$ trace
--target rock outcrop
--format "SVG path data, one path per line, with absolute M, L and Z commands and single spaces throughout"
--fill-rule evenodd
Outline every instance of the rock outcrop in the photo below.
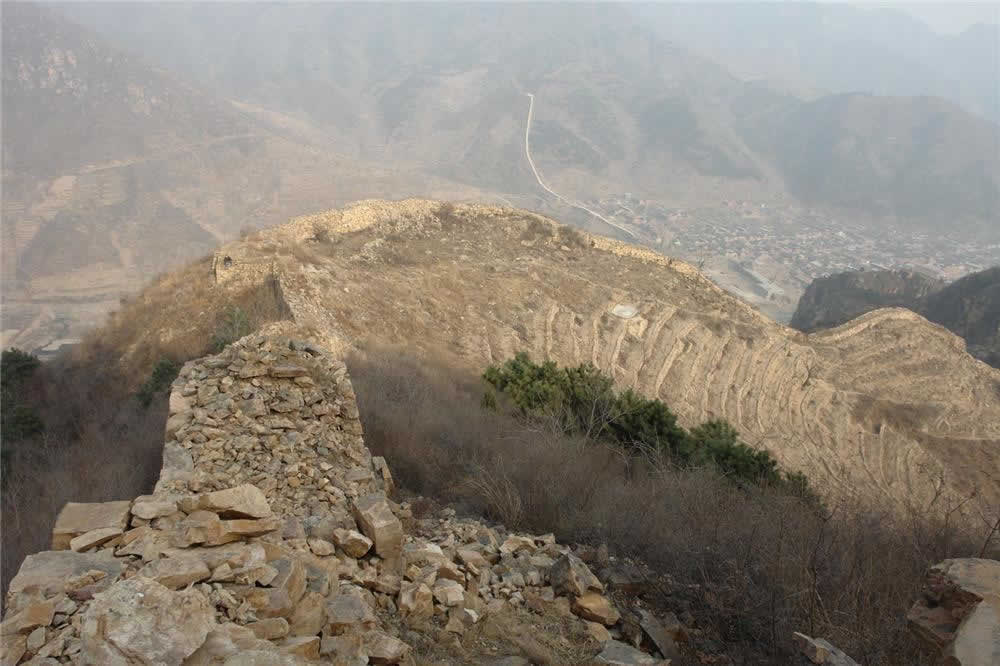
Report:
M 293 339 L 254 334 L 215 355 L 186 364 L 172 386 L 162 474 L 153 493 L 130 501 L 66 506 L 53 531 L 53 550 L 28 557 L 11 583 L 3 625 L 3 664 L 293 664 L 317 661 L 344 665 L 413 663 L 412 640 L 449 643 L 493 620 L 519 612 L 558 614 L 573 627 L 578 643 L 572 662 L 587 654 L 599 663 L 670 663 L 637 648 L 643 635 L 627 646 L 618 606 L 584 562 L 549 535 L 512 534 L 446 513 L 437 520 L 415 520 L 408 506 L 391 500 L 392 479 L 387 464 L 365 448 L 353 393 L 345 367 L 315 346 Z M 673 644 L 669 634 L 649 612 L 644 621 L 656 637 L 652 646 Z
M 1000 561 L 969 558 L 945 560 L 928 571 L 920 597 L 908 613 L 907 619 L 910 630 L 927 645 L 929 649 L 941 655 L 951 666 L 987 666 L 1000 664 Z
M 926 297 L 942 289 L 946 283 L 942 280 L 912 270 L 861 270 L 843 272 L 814 279 L 807 287 L 800 299 L 790 323 L 791 327 L 806 332 L 836 327 L 870 311 L 888 307 L 902 307 L 919 313 L 921 304 Z
M 1000 367 L 1000 266 L 969 274 L 949 284 L 915 271 L 850 271 L 814 279 L 802 296 L 790 325 L 794 328 L 807 332 L 839 326 L 863 314 L 880 308 L 893 307 L 907 308 L 946 328 L 964 339 L 970 354 L 995 367 Z

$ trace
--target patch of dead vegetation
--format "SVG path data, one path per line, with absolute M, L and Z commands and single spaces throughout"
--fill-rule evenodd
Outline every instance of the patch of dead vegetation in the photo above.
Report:
M 448 357 L 418 359 L 401 349 L 368 348 L 348 360 L 369 448 L 392 462 L 395 477 L 410 491 L 455 505 L 460 511 L 495 519 L 514 529 L 555 533 L 559 541 L 608 546 L 620 556 L 639 558 L 665 577 L 646 600 L 692 621 L 706 633 L 695 642 L 720 645 L 741 663 L 785 663 L 795 651 L 790 639 L 795 630 L 826 637 L 863 664 L 907 665 L 931 663 L 906 631 L 903 619 L 928 566 L 947 557 L 1000 556 L 1000 542 L 985 521 L 980 531 L 958 526 L 951 518 L 955 507 L 942 502 L 911 513 L 903 522 L 887 509 L 848 501 L 820 508 L 793 497 L 758 488 L 739 489 L 707 470 L 677 472 L 655 458 L 623 458 L 617 451 L 482 408 L 483 383 Z
M 520 236 L 520 240 L 529 242 L 533 242 L 539 239 L 546 239 L 554 237 L 553 225 L 536 217 L 529 217 L 526 221 L 524 229 Z
M 216 288 L 211 272 L 211 257 L 196 261 L 180 271 L 157 276 L 146 289 L 109 316 L 107 323 L 63 357 L 45 364 L 34 379 L 30 399 L 45 424 L 45 432 L 37 438 L 4 446 L 7 459 L 2 480 L 2 589 L 26 554 L 47 549 L 53 519 L 67 501 L 96 502 L 130 498 L 150 491 L 160 468 L 167 397 L 159 392 L 145 409 L 135 398 L 137 389 L 145 382 L 156 364 L 163 359 L 179 364 L 215 351 L 213 346 L 230 341 L 219 336 L 244 335 L 269 323 L 288 319 L 291 315 L 277 279 L 235 290 Z

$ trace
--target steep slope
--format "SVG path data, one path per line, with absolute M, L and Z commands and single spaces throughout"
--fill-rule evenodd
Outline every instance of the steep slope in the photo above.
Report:
M 1000 268 L 996 267 L 968 275 L 947 285 L 943 282 L 913 271 L 863 271 L 847 272 L 813 280 L 800 300 L 790 326 L 806 332 L 840 325 L 860 315 L 878 308 L 893 306 L 907 308 L 946 328 L 964 339 L 972 355 L 996 367 L 1000 367 Z
M 919 311 L 918 303 L 927 296 L 941 289 L 946 285 L 943 281 L 915 271 L 898 270 L 874 271 L 850 271 L 815 279 L 808 286 L 800 299 L 790 324 L 794 328 L 806 332 L 838 326 L 862 314 L 882 307 L 900 307 Z
M 408 346 L 414 353 L 446 352 L 477 369 L 522 351 L 568 364 L 590 361 L 613 375 L 618 383 L 665 400 L 687 426 L 711 418 L 728 418 L 751 444 L 770 448 L 786 466 L 806 472 L 827 495 L 857 494 L 874 500 L 924 505 L 940 490 L 951 496 L 978 490 L 977 501 L 996 502 L 1000 496 L 1000 374 L 966 354 L 960 338 L 906 310 L 874 311 L 840 328 L 807 336 L 776 324 L 719 289 L 689 265 L 639 248 L 579 233 L 528 212 L 484 206 L 455 206 L 417 200 L 396 203 L 368 202 L 343 210 L 303 218 L 225 247 L 216 255 L 217 288 L 230 289 L 275 273 L 296 321 L 341 350 L 367 341 Z M 311 241 L 319 229 L 330 235 L 330 242 Z
M 60 337 L 71 337 L 90 327 L 125 294 L 147 281 L 151 275 L 205 252 L 246 226 L 265 226 L 329 203 L 331 195 L 342 203 L 375 193 L 414 193 L 442 187 L 458 198 L 472 191 L 398 166 L 398 170 L 377 169 L 338 156 L 327 142 L 318 144 L 317 132 L 291 131 L 280 117 L 263 121 L 211 92 L 184 83 L 108 46 L 99 37 L 42 6 L 13 2 L 3 10 L 3 281 L 6 329 L 21 335 L 4 341 L 33 349 Z
M 414 162 L 443 176 L 524 196 L 542 195 L 521 154 L 527 103 L 524 93 L 534 93 L 536 103 L 532 142 L 538 167 L 554 190 L 582 200 L 629 192 L 676 207 L 715 205 L 732 198 L 776 202 L 788 194 L 809 203 L 898 218 L 904 226 L 946 219 L 958 229 L 996 219 L 1000 178 L 998 127 L 949 104 L 923 98 L 868 99 L 863 96 L 821 99 L 812 104 L 740 81 L 722 67 L 656 34 L 654 21 L 624 5 L 356 5 L 338 4 L 270 6 L 260 10 L 222 4 L 115 5 L 71 5 L 65 9 L 144 56 L 241 99 L 301 116 L 326 127 L 358 158 Z
M 965 339 L 972 354 L 996 367 L 1000 367 L 1000 266 L 974 273 L 957 280 L 941 290 L 928 296 L 922 304 L 920 311 L 925 317 L 947 328 Z

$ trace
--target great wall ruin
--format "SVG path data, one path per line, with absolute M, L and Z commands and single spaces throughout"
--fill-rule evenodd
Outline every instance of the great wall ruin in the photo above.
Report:
M 684 664 L 689 624 L 647 607 L 637 595 L 650 573 L 597 551 L 557 543 L 551 535 L 519 534 L 445 511 L 425 517 L 394 495 L 389 463 L 366 449 L 353 390 L 341 357 L 348 347 L 375 332 L 382 341 L 452 346 L 462 358 L 481 365 L 521 348 L 563 362 L 593 361 L 622 383 L 663 398 L 689 420 L 713 413 L 732 419 L 745 433 L 773 447 L 806 435 L 778 456 L 816 471 L 818 482 L 839 481 L 889 497 L 922 486 L 909 476 L 914 463 L 937 464 L 932 448 L 996 440 L 996 399 L 989 390 L 997 372 L 965 357 L 952 335 L 903 312 L 881 311 L 824 334 L 803 337 L 771 324 L 681 265 L 614 247 L 575 245 L 544 218 L 493 207 L 467 207 L 468 230 L 441 221 L 438 202 L 373 202 L 345 211 L 300 219 L 223 249 L 212 263 L 217 287 L 272 278 L 294 316 L 183 367 L 170 392 L 162 471 L 152 495 L 98 504 L 68 504 L 53 527 L 52 550 L 29 556 L 10 585 L 2 631 L 2 664 L 439 664 Z M 939 564 L 909 621 L 929 643 L 964 666 L 982 666 L 1000 661 L 1000 565 L 984 559 Z M 866 351 L 874 336 L 885 350 L 924 346 L 904 377 Z M 823 639 L 796 637 L 808 663 L 854 664 Z M 912 424 L 876 402 L 886 397 L 894 406 L 932 397 L 935 413 Z M 937 361 L 955 356 L 962 372 L 950 383 L 934 382 Z M 849 469 L 846 443 L 876 455 L 860 469 Z M 324 224 L 335 239 L 324 249 L 311 239 Z M 572 269 L 585 260 L 599 284 Z M 972 412 L 959 409 L 971 395 L 979 399 Z M 850 389 L 861 382 L 874 394 L 871 398 Z M 292 249 L 326 256 L 297 258 Z
M 622 616 L 601 582 L 573 552 L 550 537 L 507 533 L 447 512 L 439 519 L 416 521 L 407 505 L 391 501 L 392 477 L 385 461 L 370 454 L 363 441 L 354 395 L 344 365 L 308 342 L 259 334 L 246 337 L 220 354 L 186 364 L 172 387 L 162 472 L 153 494 L 128 501 L 67 505 L 53 526 L 53 550 L 29 556 L 11 583 L 7 603 L 3 663 L 148 664 L 295 664 L 319 660 L 335 664 L 409 664 L 410 645 L 398 636 L 458 637 L 492 617 L 517 624 L 516 614 L 548 606 L 561 610 L 561 621 L 575 623 L 574 655 L 590 654 L 598 663 L 663 664 L 635 646 L 610 638 Z M 663 622 L 650 615 L 642 618 L 648 649 L 671 653 L 683 628 L 675 619 Z

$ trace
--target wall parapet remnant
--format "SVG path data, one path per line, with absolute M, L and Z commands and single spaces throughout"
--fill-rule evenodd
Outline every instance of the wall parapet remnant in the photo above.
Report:
M 259 282 L 277 276 L 278 272 L 273 258 L 256 256 L 236 244 L 225 248 L 214 253 L 212 264 L 212 273 L 216 284 L 234 282 Z

